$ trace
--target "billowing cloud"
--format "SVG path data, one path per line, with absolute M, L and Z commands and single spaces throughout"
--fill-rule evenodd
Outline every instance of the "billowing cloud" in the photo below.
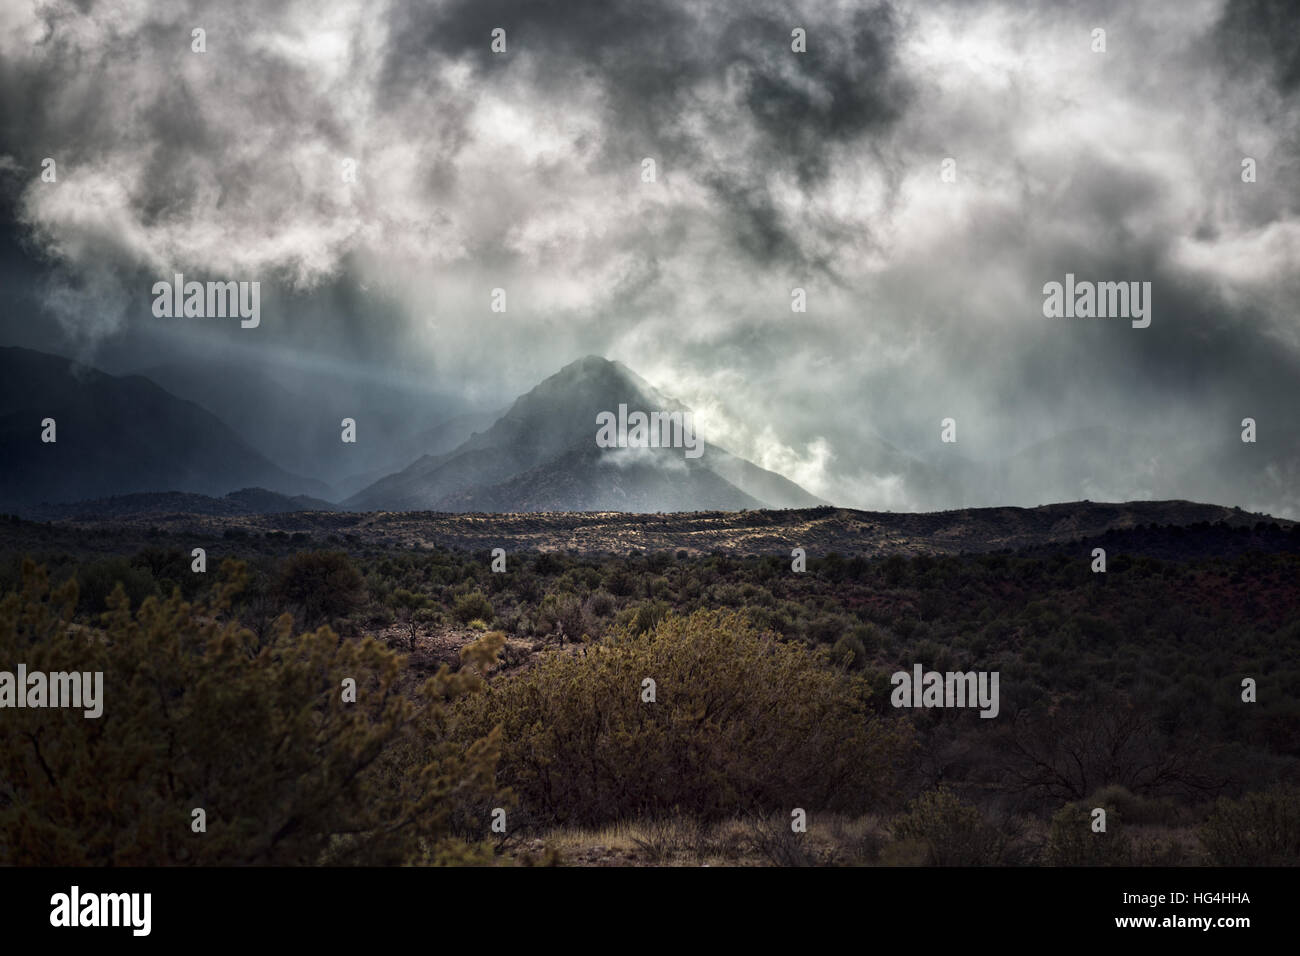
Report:
M 1058 470 L 1101 496 L 1212 496 L 1227 503 L 1300 514 L 1288 464 L 1299 451 L 1300 142 L 1294 5 L 1256 0 L 1041 5 L 1028 3 L 730 4 L 719 2 L 441 2 L 155 3 L 119 1 L 6 6 L 0 26 L 0 173 L 18 242 L 44 265 L 33 290 L 60 328 L 49 347 L 86 353 L 129 339 L 163 352 L 187 336 L 418 373 L 479 403 L 501 402 L 577 356 L 595 351 L 620 360 L 696 408 L 706 436 L 845 505 L 898 508 L 988 503 L 1038 504 Z M 201 278 L 259 280 L 269 287 L 258 332 L 173 324 L 159 340 L 148 288 L 177 270 Z M 1065 277 L 1153 283 L 1154 323 L 1043 318 L 1042 286 Z M 1270 444 L 1266 467 L 1232 444 L 1243 416 L 1257 417 Z M 1100 461 L 1095 428 L 1133 436 L 1131 460 Z M 1016 459 L 1002 483 L 972 485 L 973 464 Z M 940 446 L 939 421 L 958 419 L 958 445 Z M 57 160 L 58 183 L 40 180 L 43 158 Z M 491 290 L 506 290 L 506 312 L 490 311 Z M 806 30 L 807 53 L 791 50 L 792 29 Z M 790 311 L 794 288 L 806 290 L 807 312 Z M 491 52 L 493 29 L 506 30 L 506 52 Z M 1174 465 L 1214 460 L 1214 475 Z M 206 53 L 192 51 L 194 29 L 205 30 Z M 1242 182 L 1242 160 L 1254 161 L 1256 181 Z M 940 179 L 944 159 L 954 160 L 955 182 Z

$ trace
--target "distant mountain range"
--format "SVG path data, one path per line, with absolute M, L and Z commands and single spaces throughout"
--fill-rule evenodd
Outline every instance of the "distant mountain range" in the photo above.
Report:
M 175 359 L 165 364 L 147 366 L 134 371 L 178 397 L 194 402 L 237 430 L 251 447 L 293 473 L 310 476 L 330 486 L 335 498 L 343 498 L 425 455 L 449 451 L 475 431 L 487 429 L 502 412 L 477 413 L 466 411 L 461 401 L 429 389 L 346 374 L 334 368 L 317 369 L 275 364 L 269 358 L 258 362 L 205 362 L 199 359 Z M 340 441 L 340 421 L 348 416 L 362 424 L 357 446 L 344 446 Z
M 283 494 L 327 495 L 330 489 L 323 483 L 285 470 L 249 446 L 233 429 L 199 405 L 176 398 L 152 381 L 139 376 L 116 377 L 60 357 L 24 349 L 0 347 L 0 506 L 15 511 L 44 502 L 65 502 L 150 491 L 184 491 L 221 496 L 236 488 L 259 487 Z M 54 442 L 42 441 L 43 420 L 54 420 Z
M 592 355 L 573 362 L 516 399 L 505 412 L 478 413 L 433 391 L 365 382 L 359 385 L 322 373 L 283 376 L 273 368 L 210 369 L 198 363 L 157 366 L 148 375 L 111 375 L 68 359 L 22 348 L 0 347 L 0 511 L 45 518 L 102 513 L 274 514 L 292 510 L 495 512 L 680 512 L 810 508 L 828 503 L 788 479 L 706 441 L 698 459 L 678 448 L 601 448 L 596 443 L 597 415 L 619 409 L 684 413 L 690 410 L 620 363 Z M 974 461 L 947 444 L 925 458 L 906 453 L 864 427 L 858 441 L 834 450 L 837 475 L 859 478 L 865 501 L 881 498 L 871 490 L 903 489 L 909 510 L 923 511 L 1088 500 L 1112 501 L 1175 498 L 1215 502 L 1285 517 L 1300 517 L 1300 440 L 1286 422 L 1263 422 L 1259 443 L 1241 443 L 1235 421 L 1207 423 L 1210 439 L 1134 434 L 1109 426 L 1071 430 L 992 461 Z M 358 418 L 358 444 L 342 444 L 338 424 L 343 417 Z M 57 442 L 41 442 L 42 420 L 55 419 Z
M 209 515 L 275 513 L 291 510 L 438 510 L 456 512 L 618 511 L 655 512 L 810 507 L 826 503 L 786 479 L 707 443 L 700 458 L 687 458 L 681 448 L 612 449 L 596 447 L 597 413 L 625 406 L 646 411 L 689 411 L 620 364 L 593 356 L 572 363 L 516 400 L 504 415 L 461 414 L 419 430 L 368 459 L 366 441 L 354 445 L 358 471 L 334 485 L 282 469 L 206 406 L 178 397 L 143 375 L 114 376 L 67 359 L 19 348 L 0 348 L 0 450 L 6 463 L 0 475 L 0 508 L 43 519 L 99 514 L 191 512 Z M 297 432 L 326 433 L 339 445 L 338 408 L 321 409 L 272 383 L 259 384 L 237 374 L 224 383 L 219 375 L 160 366 L 154 374 L 255 430 L 262 448 L 276 448 L 276 436 L 295 431 L 293 410 L 301 409 Z M 55 442 L 41 441 L 41 421 L 55 419 Z M 306 460 L 301 442 L 295 460 Z

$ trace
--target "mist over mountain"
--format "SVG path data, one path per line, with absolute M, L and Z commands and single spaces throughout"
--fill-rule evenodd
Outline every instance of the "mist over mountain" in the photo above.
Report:
M 626 406 L 629 410 L 687 413 L 690 409 L 660 392 L 623 364 L 589 355 L 564 367 L 522 396 L 489 428 L 448 453 L 424 456 L 403 470 L 379 480 L 342 503 L 352 510 L 523 511 L 683 511 L 814 506 L 825 502 L 788 480 L 705 442 L 700 458 L 687 457 L 682 448 L 601 448 L 596 445 L 597 415 Z
M 25 349 L 0 349 L 0 435 L 7 464 L 0 479 L 0 504 L 20 511 L 42 503 L 61 506 L 130 494 L 192 493 L 220 498 L 238 489 L 261 488 L 278 496 L 264 505 L 244 504 L 251 512 L 291 510 L 293 496 L 305 496 L 303 508 L 337 505 L 348 510 L 483 512 L 600 511 L 657 512 L 813 507 L 828 502 L 788 478 L 703 439 L 698 459 L 677 448 L 599 448 L 595 442 L 597 414 L 619 409 L 687 413 L 691 410 L 622 363 L 592 355 L 570 363 L 520 396 L 502 413 L 465 411 L 437 421 L 438 408 L 462 408 L 439 397 L 432 384 L 423 391 L 400 387 L 332 388 L 328 377 L 298 379 L 296 393 L 261 366 L 222 371 L 197 365 L 161 365 L 152 371 L 168 388 L 143 376 L 113 376 L 65 358 Z M 962 444 L 935 442 L 927 453 L 910 453 L 882 439 L 864 422 L 858 441 L 833 463 L 845 476 L 859 472 L 891 500 L 900 498 L 918 511 L 1075 501 L 1159 500 L 1171 495 L 1288 517 L 1300 513 L 1300 444 L 1285 428 L 1261 442 L 1244 442 L 1228 422 L 1216 442 L 1129 427 L 1094 426 L 1066 431 L 994 459 L 969 458 Z M 358 442 L 340 441 L 341 416 L 358 420 Z M 54 417 L 58 441 L 40 442 L 40 422 Z
M 807 52 L 791 51 L 788 5 L 644 3 L 500 6 L 521 32 L 508 54 L 491 53 L 475 5 L 331 0 L 324 18 L 314 5 L 291 5 L 248 31 L 251 2 L 201 10 L 220 53 L 199 57 L 177 40 L 199 15 L 186 4 L 7 4 L 0 48 L 11 121 L 0 126 L 0 342 L 74 357 L 112 373 L 146 370 L 173 394 L 201 404 L 282 469 L 326 482 L 347 499 L 424 457 L 447 455 L 491 420 L 440 436 L 423 434 L 459 416 L 499 407 L 582 354 L 616 358 L 693 408 L 711 443 L 838 506 L 913 511 L 1082 499 L 1194 498 L 1300 518 L 1300 325 L 1300 170 L 1293 2 L 1266 0 L 1038 5 L 968 2 L 819 3 L 800 11 Z M 175 275 L 261 283 L 261 324 L 152 314 L 151 286 Z M 1044 315 L 1044 285 L 1074 275 L 1082 282 L 1149 282 L 1150 322 Z M 476 492 L 448 471 L 412 497 L 479 494 L 545 462 L 528 455 L 486 456 Z M 334 429 L 344 415 L 365 423 L 356 446 L 340 448 Z M 177 106 L 176 70 L 216 62 L 184 76 L 189 107 Z M 958 443 L 940 444 L 940 421 L 956 418 Z M 1238 439 L 1245 417 L 1259 423 L 1255 445 Z M 488 305 L 496 288 L 509 293 L 508 309 Z M 1108 30 L 1109 50 L 1092 49 L 1096 29 Z M 792 312 L 792 290 L 805 294 L 806 312 Z
M 195 402 L 235 428 L 253 448 L 292 472 L 310 475 L 331 486 L 335 497 L 344 497 L 425 455 L 448 451 L 478 429 L 487 428 L 498 414 L 475 412 L 457 397 L 441 394 L 427 381 L 422 388 L 398 382 L 366 380 L 343 369 L 316 369 L 272 360 L 213 363 L 194 358 L 141 368 L 139 373 L 178 397 Z M 364 423 L 355 446 L 340 442 L 340 423 L 344 417 Z
M 343 408 L 366 408 L 363 401 L 338 398 L 334 410 L 246 374 L 188 374 L 181 368 L 158 368 L 158 376 L 229 415 L 235 427 L 196 403 L 179 398 L 144 376 L 114 376 L 67 359 L 23 349 L 1 350 L 0 435 L 7 465 L 0 481 L 0 505 L 47 517 L 96 512 L 266 513 L 327 508 L 340 496 L 320 478 L 295 475 L 255 449 L 240 432 L 251 429 L 269 451 L 302 463 L 344 459 L 360 472 L 341 483 L 365 484 L 341 506 L 351 510 L 534 511 L 689 511 L 811 507 L 827 503 L 785 478 L 704 442 L 698 458 L 686 456 L 684 448 L 598 448 L 595 443 L 597 414 L 620 408 L 690 414 L 683 404 L 664 395 L 625 366 L 593 355 L 570 364 L 520 397 L 498 418 L 468 412 L 396 439 L 361 414 L 356 443 L 343 442 L 333 417 Z M 276 434 L 320 432 L 319 450 L 276 442 Z M 55 419 L 55 442 L 41 441 L 41 422 Z M 417 460 L 400 468 L 404 455 Z

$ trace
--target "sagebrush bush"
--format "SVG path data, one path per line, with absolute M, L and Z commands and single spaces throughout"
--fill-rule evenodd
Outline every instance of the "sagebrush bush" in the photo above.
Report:
M 837 662 L 847 661 L 847 665 L 853 670 L 862 670 L 870 662 L 865 647 L 860 639 L 852 635 L 842 635 L 833 645 L 831 651 L 832 659 Z
M 896 840 L 925 847 L 924 864 L 937 866 L 970 866 L 993 865 L 1005 862 L 1009 844 L 1008 838 L 984 818 L 977 808 L 964 803 L 949 789 L 942 787 L 922 794 L 909 802 L 904 812 L 893 821 L 891 830 Z
M 148 569 L 134 564 L 123 557 L 112 557 L 87 563 L 75 572 L 78 583 L 78 606 L 81 611 L 94 614 L 102 613 L 108 606 L 108 599 L 119 584 L 133 603 L 140 603 L 147 597 L 157 593 L 155 582 Z
M 642 603 L 633 608 L 627 609 L 618 616 L 618 624 L 629 628 L 633 634 L 642 634 L 655 628 L 668 614 L 670 607 L 666 602 L 659 600 L 650 600 Z
M 860 812 L 877 804 L 890 792 L 900 756 L 909 739 L 905 722 L 872 716 L 868 708 L 869 684 L 861 677 L 830 667 L 822 655 L 757 631 L 737 612 L 701 611 L 687 617 L 670 615 L 642 635 L 630 625 L 576 654 L 554 654 L 537 661 L 528 671 L 491 681 L 486 693 L 463 701 L 457 709 L 464 739 L 477 739 L 500 725 L 503 750 L 500 774 L 530 812 L 559 823 L 590 825 L 677 810 L 708 821 L 739 812 L 786 812 L 792 807 Z M 642 701 L 646 678 L 655 681 L 655 702 Z
M 1248 794 L 1240 800 L 1220 798 L 1198 835 L 1212 864 L 1230 866 L 1300 866 L 1300 788 L 1293 786 L 1279 786 L 1260 792 Z
M 453 614 L 461 623 L 466 624 L 477 619 L 491 622 L 494 616 L 494 607 L 488 598 L 480 592 L 475 591 L 460 596 L 455 601 L 453 607 Z
M 1042 862 L 1050 866 L 1123 866 L 1132 862 L 1132 847 L 1123 827 L 1119 812 L 1113 805 L 1100 807 L 1106 811 L 1106 832 L 1094 832 L 1092 828 L 1092 811 L 1098 806 L 1089 801 L 1067 803 L 1052 817 Z
M 603 590 L 597 590 L 591 594 L 588 600 L 588 607 L 594 617 L 601 618 L 612 616 L 616 608 L 616 598 L 610 593 Z
M 542 631 L 546 633 L 559 633 L 571 639 L 581 639 L 590 629 L 583 608 L 583 601 L 572 593 L 547 594 L 538 609 L 537 621 Z

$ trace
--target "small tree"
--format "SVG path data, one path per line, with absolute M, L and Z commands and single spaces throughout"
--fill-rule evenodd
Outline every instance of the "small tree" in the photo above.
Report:
M 408 649 L 413 652 L 416 646 L 417 623 L 428 618 L 427 612 L 433 603 L 427 595 L 406 589 L 398 589 L 392 594 L 392 599 L 398 610 L 398 618 L 408 629 Z

